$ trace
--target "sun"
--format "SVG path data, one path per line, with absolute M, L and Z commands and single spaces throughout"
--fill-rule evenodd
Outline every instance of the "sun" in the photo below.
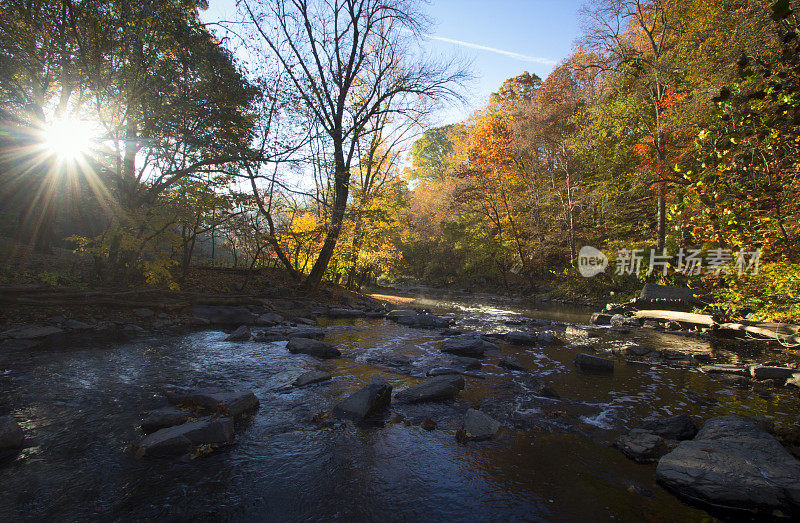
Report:
M 47 149 L 63 160 L 76 160 L 86 155 L 92 147 L 94 136 L 93 130 L 91 126 L 88 122 L 76 119 L 69 118 L 65 118 L 54 121 L 44 129 L 44 142 Z

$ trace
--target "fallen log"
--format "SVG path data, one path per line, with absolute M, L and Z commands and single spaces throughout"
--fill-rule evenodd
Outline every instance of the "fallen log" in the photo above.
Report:
M 667 321 L 674 321 L 683 323 L 687 323 L 709 327 L 713 327 L 717 324 L 711 315 L 676 311 L 666 310 L 639 310 L 634 312 L 634 316 L 641 319 L 651 319 Z
M 719 322 L 710 315 L 706 314 L 691 313 L 667 310 L 641 310 L 632 312 L 634 316 L 641 319 L 645 319 L 677 322 L 703 326 L 718 331 L 736 331 L 765 338 L 776 340 L 784 344 L 795 346 L 800 344 L 800 326 L 786 323 L 752 322 L 743 320 L 738 322 Z

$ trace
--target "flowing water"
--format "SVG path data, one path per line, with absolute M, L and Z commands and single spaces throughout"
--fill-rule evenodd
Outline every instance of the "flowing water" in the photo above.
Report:
M 20 519 L 97 520 L 140 518 L 230 520 L 370 519 L 375 520 L 704 520 L 712 516 L 668 493 L 654 482 L 655 465 L 639 465 L 608 445 L 620 433 L 646 417 L 688 413 L 700 419 L 729 413 L 772 418 L 779 424 L 794 421 L 798 406 L 798 395 L 783 390 L 768 394 L 733 388 L 707 378 L 693 366 L 675 367 L 651 363 L 627 363 L 619 358 L 613 375 L 582 374 L 571 365 L 577 349 L 569 347 L 526 348 L 501 344 L 501 351 L 488 353 L 479 378 L 469 377 L 460 398 L 454 402 L 406 407 L 394 405 L 384 424 L 357 426 L 317 416 L 379 374 L 398 390 L 421 381 L 427 369 L 450 365 L 451 357 L 438 351 L 439 332 L 409 328 L 381 319 L 327 320 L 328 340 L 343 352 L 343 358 L 325 361 L 286 352 L 285 343 L 225 342 L 223 331 L 208 331 L 168 337 L 149 337 L 130 342 L 0 353 L 0 412 L 20 420 L 28 442 L 24 452 L 0 465 L 0 522 Z M 137 427 L 143 413 L 164 403 L 161 392 L 171 385 L 211 384 L 232 390 L 253 389 L 261 406 L 252 418 L 238 425 L 235 444 L 199 459 L 137 459 L 130 447 L 142 436 Z M 579 325 L 587 323 L 590 310 L 553 306 L 535 311 L 506 300 L 441 300 L 419 301 L 422 306 L 454 314 L 457 328 L 487 333 L 516 329 L 505 324 L 524 318 L 540 318 Z M 478 405 L 509 427 L 496 441 L 461 444 L 453 437 L 465 409 Z M 559 400 L 534 396 L 530 375 L 498 368 L 499 357 L 513 354 L 561 395 Z M 318 368 L 332 372 L 332 381 L 286 392 L 284 387 L 303 371 Z M 643 342 L 677 348 L 707 343 L 687 338 L 642 332 Z M 610 332 L 596 343 L 616 347 L 630 340 Z M 419 422 L 428 417 L 439 423 L 436 430 L 424 431 Z M 736 355 L 714 348 L 719 359 L 735 359 Z

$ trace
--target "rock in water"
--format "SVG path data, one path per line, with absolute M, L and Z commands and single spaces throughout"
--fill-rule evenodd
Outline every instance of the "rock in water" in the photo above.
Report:
M 152 456 L 176 454 L 187 452 L 195 445 L 227 443 L 232 440 L 234 431 L 233 418 L 221 418 L 216 420 L 203 420 L 161 429 L 147 436 L 140 442 L 137 454 L 141 456 L 148 455 Z
M 660 459 L 657 468 L 657 480 L 676 492 L 714 504 L 734 507 L 770 509 L 797 509 L 800 505 L 800 463 L 772 436 L 757 426 L 751 419 L 731 416 L 723 416 L 710 419 L 702 426 L 695 439 L 681 442 L 676 449 Z
M 463 423 L 463 429 L 467 439 L 479 441 L 493 438 L 498 434 L 502 426 L 499 422 L 481 411 L 474 409 L 469 409 L 465 415 Z
M 358 421 L 363 420 L 389 407 L 391 399 L 392 386 L 383 379 L 379 377 L 375 377 L 368 385 L 357 391 L 338 404 L 333 410 L 334 414 L 340 417 Z
M 429 314 L 419 314 L 411 315 L 405 314 L 403 315 L 387 315 L 387 318 L 403 325 L 421 328 L 446 328 L 451 324 L 452 320 L 448 318 L 441 317 Z
M 21 428 L 15 420 L 9 416 L 0 416 L 0 452 L 13 449 L 18 449 L 22 447 L 24 440 L 24 435 Z
M 311 384 L 329 380 L 332 378 L 332 375 L 328 372 L 316 370 L 312 370 L 304 373 L 299 376 L 292 384 L 292 386 L 297 387 L 302 387 Z
M 669 452 L 676 444 L 674 441 L 668 442 L 660 436 L 651 433 L 641 429 L 633 429 L 629 434 L 618 437 L 614 442 L 614 446 L 621 450 L 627 457 L 640 463 L 645 463 L 654 462 Z
M 516 358 L 512 356 L 508 356 L 501 359 L 499 363 L 499 366 L 512 370 L 519 371 L 527 371 L 526 367 Z
M 614 369 L 614 361 L 607 359 L 583 353 L 580 353 L 575 356 L 574 363 L 581 371 L 612 372 Z
M 653 420 L 646 420 L 635 428 L 654 434 L 663 438 L 682 441 L 694 438 L 698 431 L 697 425 L 691 417 L 685 414 L 682 414 L 666 418 Z
M 475 358 L 483 357 L 485 350 L 489 344 L 479 337 L 473 336 L 461 336 L 443 341 L 440 350 L 443 352 L 463 356 Z
M 465 386 L 465 381 L 463 377 L 459 375 L 442 375 L 430 379 L 418 385 L 412 386 L 396 394 L 396 399 L 401 402 L 406 403 L 413 403 L 429 401 L 437 401 L 450 399 L 456 396 Z
M 212 324 L 229 325 L 250 325 L 255 323 L 257 316 L 244 307 L 215 306 L 209 305 L 194 305 L 191 312 L 193 316 L 206 319 Z
M 749 367 L 750 374 L 757 380 L 775 379 L 784 382 L 791 377 L 798 370 L 793 368 L 785 367 L 764 366 L 760 365 L 754 365 Z
M 536 341 L 541 345 L 549 346 L 554 344 L 561 343 L 555 336 L 555 335 L 549 332 L 539 332 L 536 337 Z
M 519 331 L 511 331 L 504 335 L 505 340 L 512 344 L 523 345 L 536 345 L 537 337 L 533 334 L 525 332 Z
M 256 318 L 255 322 L 257 325 L 268 326 L 272 326 L 280 323 L 284 321 L 284 317 L 279 314 L 272 312 L 269 312 L 262 314 Z
M 232 332 L 229 336 L 225 338 L 225 341 L 244 341 L 249 340 L 251 335 L 249 327 L 245 325 L 242 325 Z
M 146 434 L 154 432 L 161 429 L 185 423 L 188 419 L 188 415 L 184 412 L 174 407 L 167 407 L 150 412 L 143 420 L 141 424 L 142 431 Z
M 341 356 L 341 352 L 329 344 L 318 340 L 307 338 L 291 338 L 286 345 L 289 352 L 295 354 L 299 353 L 306 354 L 325 359 L 329 358 L 333 358 Z
M 226 392 L 216 388 L 205 388 L 194 390 L 169 390 L 164 393 L 172 404 L 183 404 L 192 407 L 210 410 L 236 417 L 259 406 L 259 401 L 252 391 Z
M 593 325 L 610 325 L 610 323 L 612 316 L 611 314 L 603 313 L 593 313 L 589 322 Z

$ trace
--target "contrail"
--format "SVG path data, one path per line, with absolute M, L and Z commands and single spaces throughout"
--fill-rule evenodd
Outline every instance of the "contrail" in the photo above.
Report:
M 424 34 L 423 37 L 430 39 L 467 47 L 499 54 L 503 55 L 523 61 L 532 62 L 551 66 L 556 64 L 556 61 L 546 58 L 531 56 L 495 48 L 473 43 L 444 37 L 436 36 L 428 34 Z

